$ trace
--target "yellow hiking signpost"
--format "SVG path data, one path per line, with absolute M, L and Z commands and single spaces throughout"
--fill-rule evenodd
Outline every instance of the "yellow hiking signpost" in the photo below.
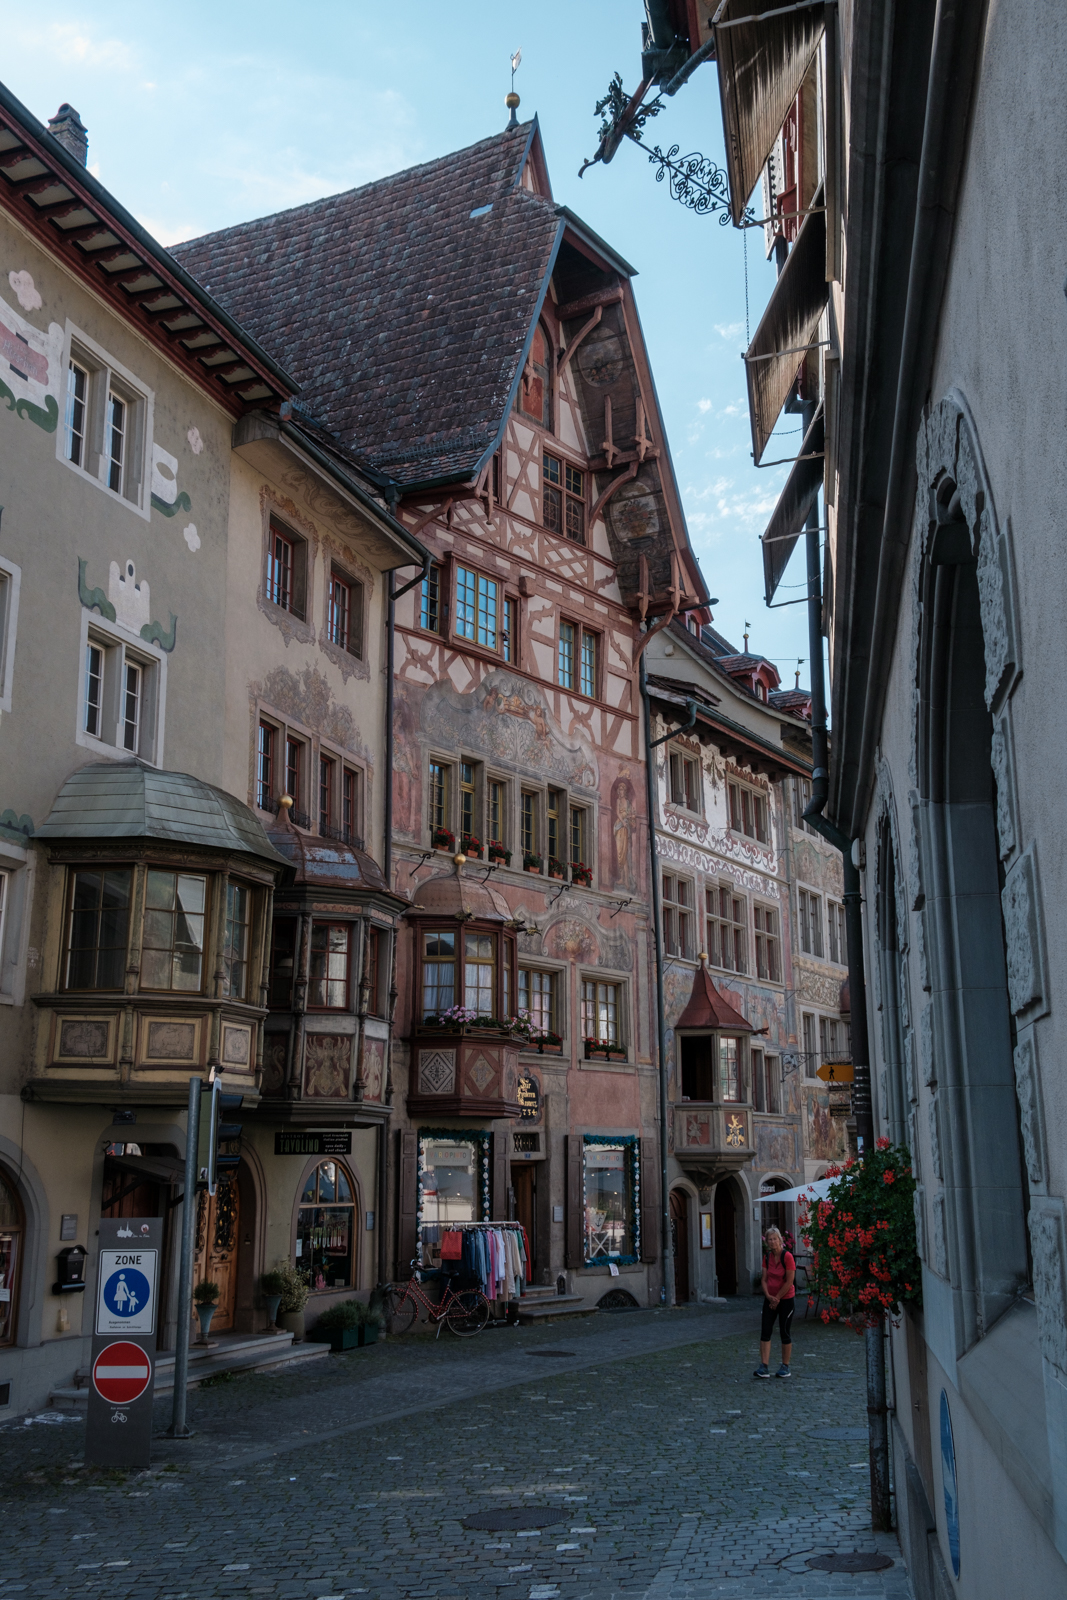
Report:
M 824 1062 L 817 1070 L 817 1076 L 824 1082 L 839 1084 L 852 1083 L 854 1079 L 854 1069 L 851 1061 L 840 1061 L 836 1062 Z

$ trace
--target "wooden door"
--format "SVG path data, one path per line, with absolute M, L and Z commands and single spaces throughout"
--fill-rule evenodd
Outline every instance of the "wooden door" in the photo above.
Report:
M 676 1304 L 687 1304 L 690 1298 L 688 1203 L 688 1199 L 684 1191 L 676 1189 L 670 1192 L 670 1215 L 674 1270 Z
M 512 1188 L 515 1199 L 515 1217 L 522 1225 L 525 1230 L 532 1258 L 528 1266 L 529 1282 L 535 1281 L 534 1274 L 537 1262 L 536 1225 L 536 1166 L 531 1163 L 513 1163 L 511 1169 Z
M 720 1182 L 716 1188 L 714 1207 L 714 1227 L 716 1270 L 719 1296 L 735 1295 L 737 1291 L 736 1215 L 734 1202 L 728 1183 Z
M 219 1182 L 215 1197 L 208 1197 L 205 1191 L 200 1191 L 198 1201 L 197 1254 L 195 1283 L 205 1279 L 215 1282 L 219 1288 L 219 1300 L 211 1325 L 211 1333 L 232 1331 L 235 1325 L 236 1309 L 240 1208 L 238 1181 L 233 1177 Z

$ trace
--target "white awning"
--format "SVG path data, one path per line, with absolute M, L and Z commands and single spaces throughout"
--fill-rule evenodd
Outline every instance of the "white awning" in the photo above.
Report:
M 824 1178 L 801 1187 L 760 1196 L 755 1203 L 759 1204 L 809 1202 L 826 1199 L 831 1185 L 836 1179 Z

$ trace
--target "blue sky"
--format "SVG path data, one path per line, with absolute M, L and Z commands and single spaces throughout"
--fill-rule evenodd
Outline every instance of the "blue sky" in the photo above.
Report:
M 6 14 L 3 76 L 11 90 L 44 121 L 66 100 L 77 107 L 89 131 L 89 164 L 101 181 L 165 244 L 354 186 L 464 146 L 505 125 L 510 53 L 522 46 L 520 117 L 538 113 L 556 198 L 576 211 L 640 271 L 635 288 L 693 543 L 717 605 L 716 624 L 740 645 L 745 622 L 751 622 L 751 646 L 777 662 L 785 684 L 791 686 L 797 657 L 807 657 L 806 607 L 764 608 L 759 542 L 787 469 L 756 470 L 752 460 L 741 352 L 746 342 L 745 251 L 742 234 L 676 204 L 640 151 L 626 141 L 611 165 L 576 174 L 597 143 L 593 106 L 617 68 L 630 90 L 639 80 L 641 0 L 463 0 L 411 7 L 360 0 L 305 0 L 301 6 L 269 0 L 189 0 L 181 7 L 144 0 L 137 6 L 92 0 L 74 7 L 59 1 L 43 11 L 11 7 Z M 714 65 L 703 66 L 649 128 L 649 141 L 722 160 L 722 130 Z M 759 230 L 751 230 L 747 242 L 750 324 L 754 328 L 774 281 Z M 783 417 L 767 459 L 796 453 L 799 418 Z M 785 575 L 779 600 L 804 592 L 800 549 Z

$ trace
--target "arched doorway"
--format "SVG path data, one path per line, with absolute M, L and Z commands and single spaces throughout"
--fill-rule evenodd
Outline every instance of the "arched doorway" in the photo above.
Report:
M 794 1208 L 793 1204 L 763 1200 L 759 1206 L 761 1234 L 765 1237 L 769 1228 L 773 1226 L 778 1228 L 790 1249 L 795 1251 L 796 1243 L 794 1221 Z M 784 1178 L 772 1177 L 764 1180 L 760 1187 L 761 1197 L 788 1190 L 792 1186 Z
M 14 1344 L 17 1336 L 18 1304 L 18 1292 L 25 1232 L 23 1211 L 14 1186 L 0 1168 L 0 1347 Z
M 725 1179 L 716 1186 L 714 1205 L 714 1229 L 716 1272 L 719 1296 L 730 1296 L 738 1294 L 737 1210 L 733 1193 L 733 1184 Z
M 676 1188 L 670 1192 L 670 1216 L 676 1304 L 687 1304 L 691 1297 L 690 1274 L 689 1198 L 684 1190 Z

